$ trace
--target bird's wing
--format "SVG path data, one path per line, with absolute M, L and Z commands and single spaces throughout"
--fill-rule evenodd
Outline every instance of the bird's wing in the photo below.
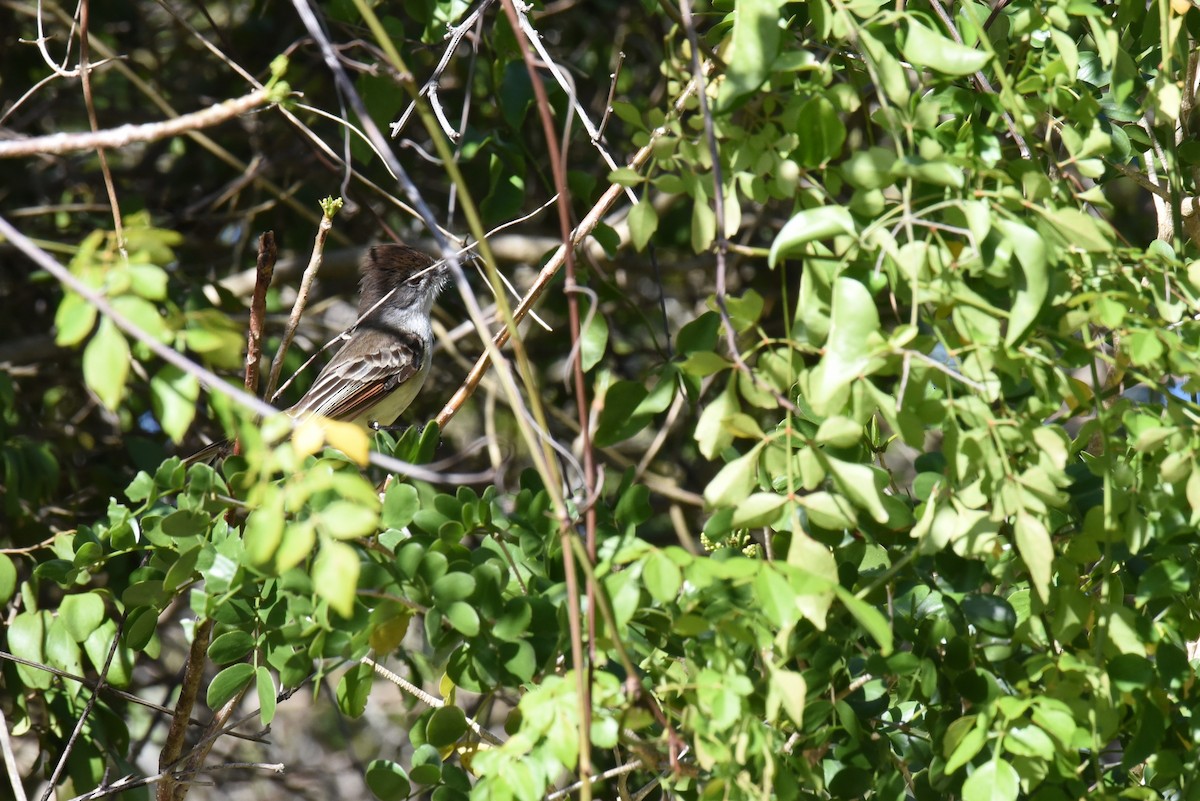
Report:
M 318 376 L 311 388 L 288 413 L 294 416 L 314 414 L 338 420 L 351 421 L 358 419 L 419 372 L 424 365 L 425 347 L 419 336 L 405 332 L 388 338 L 382 343 L 380 337 L 352 337 Z

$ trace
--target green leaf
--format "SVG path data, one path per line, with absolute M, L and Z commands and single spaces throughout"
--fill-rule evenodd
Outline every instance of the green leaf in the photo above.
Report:
M 0 607 L 5 606 L 15 593 L 17 576 L 15 565 L 10 557 L 6 554 L 0 553 Z
M 705 501 L 712 507 L 735 506 L 745 500 L 755 486 L 758 458 L 764 443 L 759 443 L 747 453 L 726 464 L 710 482 L 704 490 Z
M 1130 360 L 1137 366 L 1147 366 L 1152 365 L 1160 359 L 1164 352 L 1164 347 L 1156 332 L 1152 330 L 1139 329 L 1135 331 L 1128 337 L 1126 345 Z
M 456 743 L 468 730 L 466 716 L 463 710 L 457 706 L 451 703 L 434 710 L 427 723 L 425 732 L 426 742 L 438 749 L 444 749 Z
M 800 672 L 778 669 L 771 672 L 767 706 L 767 716 L 770 721 L 776 719 L 780 708 L 784 710 L 795 725 L 799 727 L 803 725 L 803 714 L 806 702 L 807 684 Z
M 1048 603 L 1054 553 L 1051 537 L 1044 523 L 1038 518 L 1022 511 L 1017 515 L 1014 527 L 1015 537 L 1018 551 L 1030 573 L 1032 584 L 1043 603 Z
M 863 601 L 858 598 L 839 584 L 834 586 L 835 593 L 859 624 L 879 644 L 881 655 L 886 656 L 892 653 L 894 645 L 893 633 L 890 625 L 878 608 Z
M 114 310 L 155 339 L 165 344 L 170 343 L 174 337 L 174 332 L 169 329 L 159 311 L 158 307 L 144 299 L 133 295 L 124 295 L 114 298 L 111 302 Z
M 887 474 L 868 465 L 844 461 L 831 457 L 827 457 L 827 467 L 834 477 L 840 492 L 861 508 L 865 509 L 877 523 L 886 523 L 889 515 L 884 507 L 881 489 L 887 483 Z
M 811 375 L 809 401 L 814 411 L 822 415 L 835 414 L 840 411 L 835 404 L 837 397 L 852 381 L 876 368 L 871 356 L 878 338 L 880 322 L 873 298 L 866 287 L 854 279 L 840 277 L 834 281 L 830 317 L 830 328 L 822 359 Z
M 274 558 L 283 538 L 285 523 L 282 494 L 276 492 L 270 495 L 267 501 L 249 514 L 244 529 L 243 538 L 246 556 L 250 564 L 258 566 L 266 564 Z
M 176 443 L 181 442 L 195 416 L 196 406 L 200 391 L 199 381 L 196 377 L 179 369 L 173 365 L 166 365 L 151 378 L 150 385 L 152 406 L 155 416 L 165 433 Z
M 76 643 L 85 641 L 104 619 L 105 610 L 102 598 L 96 593 L 71 594 L 64 597 L 59 608 L 59 617 L 64 621 L 67 630 Z
M 318 531 L 340 540 L 358 539 L 376 533 L 379 524 L 378 506 L 368 506 L 357 502 L 345 501 L 334 501 L 321 509 L 317 517 Z
M 649 394 L 642 382 L 630 381 L 618 381 L 610 387 L 604 398 L 604 406 L 600 411 L 596 434 L 596 445 L 606 447 L 633 436 L 649 423 L 650 417 L 637 417 L 633 412 Z
M 807 243 L 840 235 L 856 236 L 857 232 L 853 219 L 847 209 L 841 206 L 823 206 L 800 211 L 783 226 L 770 248 L 768 263 L 773 268 L 780 259 L 798 250 Z
M 902 105 L 907 103 L 911 93 L 905 69 L 882 42 L 874 35 L 864 28 L 857 32 L 864 53 L 870 61 L 874 63 L 879 74 L 880 86 L 885 95 L 897 103 Z
M 367 768 L 365 778 L 367 786 L 380 801 L 404 801 L 411 795 L 411 785 L 407 775 L 402 767 L 397 763 L 387 760 L 377 759 L 370 762 Z
M 908 16 L 908 30 L 902 50 L 906 59 L 915 65 L 923 66 L 948 75 L 960 76 L 972 74 L 982 69 L 988 63 L 990 56 L 985 52 L 967 47 L 943 36 L 917 22 L 915 18 Z
M 1059 231 L 1071 246 L 1090 252 L 1108 252 L 1112 250 L 1111 230 L 1106 222 L 1074 208 L 1063 208 L 1059 209 L 1049 209 L 1044 212 L 1049 220 Z
M 6 633 L 8 650 L 14 655 L 26 660 L 37 663 L 44 663 L 47 613 L 42 612 L 22 612 L 14 617 L 8 625 Z M 54 677 L 46 671 L 17 663 L 15 667 L 22 683 L 28 688 L 42 690 L 49 689 Z
M 446 618 L 457 631 L 468 637 L 476 637 L 480 632 L 481 623 L 478 612 L 468 602 L 458 601 L 451 604 L 446 611 Z
M 206 702 L 210 710 L 216 711 L 247 687 L 255 675 L 255 667 L 248 663 L 238 663 L 227 667 L 220 671 L 214 678 L 208 688 L 206 696 Z
M 584 372 L 590 371 L 594 367 L 603 359 L 606 351 L 609 335 L 609 329 L 607 319 L 601 311 L 597 310 L 589 317 L 583 311 L 585 324 L 580 335 L 580 353 L 581 365 Z
M 333 609 L 343 617 L 349 618 L 353 612 L 360 566 L 358 555 L 352 547 L 342 542 L 334 541 L 324 541 L 313 564 L 312 573 L 313 586 L 318 596 L 326 600 Z
M 817 167 L 827 160 L 840 154 L 846 138 L 846 129 L 831 101 L 823 95 L 819 95 L 804 104 L 799 111 L 798 118 L 800 127 L 797 132 L 800 144 L 794 154 L 805 167 Z
M 757 492 L 752 494 L 735 508 L 731 522 L 735 528 L 755 528 L 769 525 L 779 517 L 779 511 L 787 502 L 787 496 L 765 492 Z
M 93 668 L 100 671 L 104 666 L 113 647 L 113 641 L 116 637 L 116 621 L 109 617 L 92 631 L 84 641 L 83 647 Z M 128 687 L 133 679 L 133 654 L 127 646 L 119 644 L 113 657 L 113 661 L 109 664 L 107 680 L 114 687 Z
M 83 373 L 86 384 L 109 410 L 115 411 L 122 397 L 130 367 L 131 355 L 128 343 L 112 321 L 108 318 L 103 318 L 95 334 L 85 348 L 83 358 Z
M 97 313 L 94 307 L 80 295 L 72 292 L 67 292 L 60 303 L 55 315 L 56 344 L 67 348 L 81 343 L 92 330 L 95 324 Z
M 758 89 L 766 79 L 778 53 L 781 35 L 780 24 L 781 0 L 742 0 L 735 5 L 731 48 L 725 62 L 729 65 L 718 96 L 717 109 L 726 110 L 737 99 Z
M 415 487 L 410 484 L 398 482 L 392 482 L 387 489 L 384 500 L 381 519 L 382 528 L 393 529 L 404 529 L 411 523 L 420 506 L 419 494 Z
M 350 668 L 341 678 L 338 683 L 335 691 L 338 707 L 343 713 L 352 718 L 358 718 L 364 714 L 374 679 L 375 673 L 373 667 L 364 663 L 359 663 Z
M 628 221 L 631 239 L 636 250 L 640 251 L 644 249 L 657 229 L 659 220 L 656 210 L 648 198 L 644 197 L 632 207 L 628 215 Z
M 700 415 L 695 428 L 695 437 L 702 455 L 712 460 L 732 442 L 733 436 L 724 425 L 725 420 L 740 411 L 737 396 L 737 382 L 731 379 L 727 384 L 723 392 L 711 401 Z
M 663 550 L 653 549 L 647 554 L 642 571 L 643 582 L 651 596 L 661 603 L 668 603 L 674 601 L 682 586 L 683 577 L 680 568 Z
M 952 774 L 971 761 L 982 749 L 986 743 L 987 735 L 986 727 L 979 725 L 978 715 L 966 715 L 951 722 L 942 741 L 942 752 L 946 759 L 944 770 L 946 775 Z
M 240 630 L 226 632 L 213 639 L 209 646 L 207 653 L 209 658 L 217 665 L 229 664 L 245 657 L 255 645 L 255 639 L 250 633 Z
M 1011 311 L 1005 343 L 1010 348 L 1021 339 L 1033 324 L 1044 304 L 1049 290 L 1049 281 L 1046 269 L 1046 254 L 1045 245 L 1040 235 L 1029 227 L 1009 220 L 997 221 L 997 226 L 1011 242 L 1021 268 L 1021 273 L 1014 282 L 1016 296 Z
M 261 665 L 256 668 L 256 688 L 260 712 L 260 723 L 265 727 L 270 725 L 275 715 L 277 703 L 276 688 L 269 669 L 265 666 Z
M 691 244 L 694 252 L 699 253 L 707 251 L 714 241 L 716 234 L 716 218 L 712 208 L 704 196 L 697 196 L 692 206 L 691 237 Z
M 677 335 L 676 344 L 678 352 L 682 355 L 687 355 L 700 351 L 711 351 L 715 349 L 721 323 L 719 313 L 712 311 L 706 311 L 683 326 Z M 1197 274 L 1200 283 L 1200 269 Z
M 853 419 L 838 415 L 825 419 L 819 427 L 815 439 L 819 443 L 839 448 L 845 448 L 854 446 L 862 439 L 863 431 L 863 426 Z
M 431 590 L 435 605 L 442 607 L 447 607 L 457 601 L 467 600 L 475 591 L 478 583 L 470 573 L 452 572 L 438 578 L 433 584 Z
M 1019 791 L 1019 775 L 1010 763 L 999 758 L 995 758 L 971 773 L 962 786 L 962 801 L 1015 801 Z
M 609 173 L 608 180 L 612 183 L 628 187 L 636 186 L 645 180 L 643 176 L 635 169 L 628 167 L 619 167 Z

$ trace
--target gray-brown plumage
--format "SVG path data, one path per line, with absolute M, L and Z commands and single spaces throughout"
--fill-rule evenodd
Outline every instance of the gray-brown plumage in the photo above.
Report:
M 386 244 L 370 247 L 363 261 L 358 310 L 360 321 L 350 332 L 350 337 L 315 379 L 307 393 L 285 412 L 295 418 L 318 415 L 371 428 L 389 426 L 407 408 L 423 384 L 430 367 L 433 339 L 430 315 L 434 301 L 447 280 L 445 264 L 436 266 L 432 257 L 406 245 Z M 187 461 L 208 460 L 226 450 L 227 442 L 211 444 Z

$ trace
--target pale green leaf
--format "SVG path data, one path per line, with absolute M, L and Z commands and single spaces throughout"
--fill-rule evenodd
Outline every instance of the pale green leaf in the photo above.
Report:
M 359 559 L 354 549 L 345 543 L 336 541 L 326 541 L 322 545 L 313 564 L 312 579 L 317 595 L 328 601 L 330 606 L 343 617 L 349 618 L 353 611 L 360 567 Z
M 584 317 L 585 324 L 580 335 L 580 353 L 581 365 L 584 372 L 589 371 L 604 358 L 609 336 L 609 330 L 607 318 L 597 309 L 594 314 Z
M 704 498 L 708 504 L 715 507 L 726 506 L 735 506 L 745 500 L 754 487 L 757 474 L 757 463 L 762 443 L 754 447 L 747 453 L 726 464 L 711 481 L 705 489 Z
M 841 277 L 834 282 L 831 309 L 831 322 L 823 358 L 811 375 L 809 402 L 818 414 L 830 414 L 839 411 L 831 406 L 841 391 L 857 378 L 871 371 L 876 365 L 872 364 L 872 354 L 880 325 L 879 317 L 871 294 L 864 285 L 853 279 Z
M 780 12 L 781 0 L 742 0 L 735 5 L 731 48 L 726 61 L 728 66 L 718 99 L 718 108 L 724 109 L 737 99 L 757 89 L 765 80 L 778 53 L 781 34 L 780 25 Z
M 1049 279 L 1047 274 L 1045 245 L 1040 235 L 1029 227 L 1012 221 L 1002 220 L 996 224 L 1010 241 L 1021 267 L 1020 275 L 1014 276 L 1016 295 L 1011 311 L 1005 344 L 1010 347 L 1019 341 L 1033 324 L 1045 301 L 1049 290 Z
M 270 725 L 275 715 L 277 703 L 276 689 L 273 678 L 268 668 L 260 664 L 256 669 L 256 689 L 260 712 L 260 723 L 265 727 Z
M 861 440 L 863 433 L 863 426 L 853 419 L 842 416 L 836 415 L 823 421 L 817 431 L 816 442 L 841 448 L 850 447 L 856 444 Z
M 643 198 L 629 211 L 628 220 L 631 239 L 636 249 L 640 251 L 644 249 L 657 229 L 658 225 L 658 215 L 652 203 L 647 198 Z
M 95 308 L 81 296 L 72 292 L 67 292 L 58 306 L 55 318 L 56 344 L 67 347 L 79 344 L 91 331 L 95 324 L 97 314 Z
M 716 218 L 712 208 L 707 201 L 698 196 L 692 207 L 693 211 L 691 225 L 691 243 L 693 249 L 697 254 L 708 250 L 715 238 L 716 232 Z
M 887 620 L 878 608 L 861 600 L 840 585 L 834 587 L 836 594 L 851 614 L 863 628 L 878 643 L 881 655 L 886 656 L 892 654 L 894 643 L 893 632 Z
M 962 791 L 962 801 L 1015 801 L 1019 791 L 1019 777 L 1014 767 L 1008 762 L 998 758 L 994 758 L 972 772 L 963 784 Z
M 102 319 L 96 333 L 85 348 L 83 356 L 83 371 L 85 382 L 109 410 L 116 410 L 122 396 L 130 367 L 131 355 L 128 343 L 112 321 L 107 317 Z
M 1030 573 L 1032 584 L 1038 595 L 1044 603 L 1048 602 L 1054 552 L 1050 535 L 1043 522 L 1035 516 L 1022 512 L 1017 515 L 1014 527 L 1015 537 L 1018 551 Z
M 105 610 L 104 603 L 101 597 L 95 593 L 81 593 L 64 596 L 59 609 L 59 618 L 65 623 L 66 629 L 76 642 L 83 642 L 100 625 L 104 618 Z
M 736 528 L 754 528 L 768 525 L 779 516 L 779 511 L 787 501 L 787 497 L 775 493 L 757 492 L 752 494 L 735 508 L 731 523 Z
M 908 30 L 902 50 L 906 59 L 915 65 L 926 67 L 945 74 L 957 76 L 968 75 L 978 71 L 987 63 L 990 57 L 987 53 L 958 43 L 924 26 L 910 16 L 908 20 Z
M 775 720 L 781 707 L 796 726 L 803 726 L 803 715 L 807 692 L 807 684 L 800 672 L 779 669 L 771 673 L 767 707 L 767 716 L 769 720 Z
M 736 381 L 730 380 L 724 391 L 710 402 L 701 414 L 696 424 L 695 437 L 702 455 L 711 460 L 732 442 L 733 436 L 723 424 L 725 419 L 740 411 L 736 391 Z
M 176 444 L 182 440 L 195 416 L 196 406 L 200 391 L 199 381 L 193 374 L 187 373 L 172 365 L 165 365 L 150 379 L 151 401 L 155 416 L 163 430 Z
M 800 211 L 783 226 L 771 246 L 768 261 L 770 266 L 775 266 L 780 259 L 797 250 L 806 243 L 841 235 L 857 235 L 857 230 L 849 211 L 841 206 L 823 206 Z

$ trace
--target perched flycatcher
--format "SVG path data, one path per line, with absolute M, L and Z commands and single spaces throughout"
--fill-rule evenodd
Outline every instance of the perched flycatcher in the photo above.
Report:
M 294 418 L 318 415 L 372 429 L 390 426 L 411 402 L 424 383 L 431 361 L 433 338 L 431 323 L 432 304 L 446 282 L 446 267 L 420 251 L 404 245 L 386 244 L 371 247 L 363 260 L 357 325 L 350 331 L 350 337 L 325 367 L 303 397 L 285 412 Z M 187 461 L 207 461 L 228 450 L 228 441 L 212 443 Z

